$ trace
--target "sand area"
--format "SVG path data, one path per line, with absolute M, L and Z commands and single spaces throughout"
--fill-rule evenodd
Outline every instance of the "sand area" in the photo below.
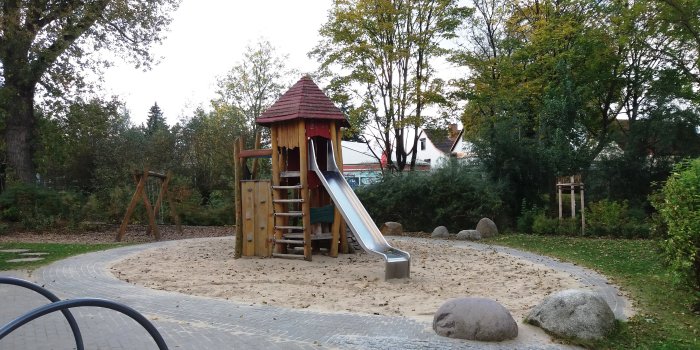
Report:
M 390 244 L 412 254 L 411 279 L 383 281 L 384 263 L 379 257 L 365 253 L 347 254 L 334 258 L 315 254 L 312 261 L 264 258 L 233 259 L 234 242 L 232 237 L 180 241 L 167 247 L 155 248 L 121 260 L 110 268 L 115 276 L 130 283 L 142 285 L 149 288 L 231 300 L 252 305 L 271 305 L 328 312 L 348 312 L 410 317 L 423 320 L 431 319 L 438 307 L 448 299 L 463 296 L 480 296 L 494 299 L 506 307 L 517 321 L 521 321 L 528 311 L 550 293 L 571 288 L 583 288 L 582 284 L 570 275 L 502 253 L 455 247 L 453 241 L 401 237 L 397 238 L 386 237 Z

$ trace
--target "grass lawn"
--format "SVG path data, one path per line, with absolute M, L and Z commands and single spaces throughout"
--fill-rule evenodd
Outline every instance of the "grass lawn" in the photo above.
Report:
M 11 249 L 27 249 L 31 252 L 42 253 L 48 253 L 42 256 L 43 260 L 28 262 L 8 263 L 7 260 L 19 258 L 25 258 L 31 256 L 23 256 L 18 253 L 12 253 L 0 252 L 0 271 L 20 269 L 31 269 L 71 256 L 89 252 L 124 246 L 126 244 L 76 244 L 54 243 L 0 243 L 0 250 Z
M 637 314 L 621 326 L 620 332 L 604 342 L 594 345 L 595 348 L 626 349 L 700 349 L 700 316 L 689 311 L 695 298 L 692 290 L 675 285 L 657 250 L 656 242 L 649 240 L 603 239 L 529 235 L 515 234 L 517 235 L 505 235 L 490 239 L 485 242 L 512 247 L 558 258 L 593 269 L 607 276 L 624 291 L 629 292 L 637 310 Z

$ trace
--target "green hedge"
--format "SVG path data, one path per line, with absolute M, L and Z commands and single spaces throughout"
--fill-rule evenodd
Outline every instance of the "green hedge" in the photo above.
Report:
M 675 166 L 674 170 L 662 189 L 663 200 L 656 201 L 655 205 L 667 227 L 667 236 L 662 245 L 668 261 L 679 279 L 686 282 L 700 292 L 700 158 L 684 162 Z
M 388 175 L 382 181 L 356 190 L 357 195 L 376 223 L 380 224 L 387 221 L 401 222 L 405 230 L 430 232 L 437 226 L 444 225 L 452 232 L 467 229 L 474 229 L 479 220 L 484 217 L 495 218 L 502 205 L 497 187 L 482 178 L 481 174 L 472 167 L 453 161 L 440 168 L 427 172 L 412 172 Z

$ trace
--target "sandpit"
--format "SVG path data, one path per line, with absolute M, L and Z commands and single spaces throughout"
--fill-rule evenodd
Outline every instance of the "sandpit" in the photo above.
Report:
M 330 312 L 350 312 L 410 317 L 420 319 L 431 318 L 437 308 L 447 299 L 463 296 L 482 296 L 496 300 L 510 310 L 516 320 L 521 320 L 528 311 L 550 293 L 565 289 L 583 287 L 572 275 L 501 253 L 454 247 L 451 242 L 425 239 L 387 239 L 395 247 L 410 252 L 412 257 L 411 279 L 383 281 L 384 262 L 376 256 L 365 253 L 342 255 L 336 258 L 315 254 L 312 262 L 299 260 L 251 258 L 233 259 L 233 237 L 183 241 L 166 247 L 152 249 L 120 261 L 110 269 L 120 279 L 149 288 L 231 300 L 252 305 L 270 305 Z

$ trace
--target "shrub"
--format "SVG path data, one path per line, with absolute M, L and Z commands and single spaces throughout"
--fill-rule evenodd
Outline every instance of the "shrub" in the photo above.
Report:
M 558 231 L 558 219 L 554 218 L 548 218 L 543 211 L 541 213 L 534 217 L 532 228 L 532 232 L 536 234 L 546 234 L 544 235 L 556 234 Z
M 443 167 L 427 172 L 412 172 L 386 176 L 382 181 L 356 190 L 357 195 L 375 222 L 395 221 L 401 223 L 406 230 L 416 230 L 431 231 L 435 226 L 443 225 L 454 231 L 475 227 L 481 217 L 491 217 L 495 220 L 501 206 L 497 187 L 481 177 L 481 173 L 475 171 L 472 167 L 454 162 L 450 162 Z
M 181 217 L 182 223 L 188 225 L 216 226 L 225 225 L 231 225 L 234 221 L 233 195 L 228 191 L 220 191 L 218 190 L 211 193 L 208 205 L 201 205 L 201 196 L 195 191 L 189 193 L 184 202 L 178 205 L 178 211 Z
M 581 225 L 580 218 L 562 218 L 561 220 L 557 218 L 548 218 L 543 210 L 534 217 L 531 232 L 536 234 L 545 235 L 579 235 L 581 230 Z
M 563 218 L 560 220 L 558 220 L 557 233 L 559 235 L 566 235 L 573 236 L 580 235 L 581 231 L 581 222 L 580 218 Z
M 71 225 L 79 220 L 77 213 L 79 214 L 80 199 L 78 194 L 64 191 L 60 192 L 32 185 L 22 184 L 14 184 L 0 194 L 0 218 L 7 223 L 13 223 L 16 228 L 31 230 L 44 230 L 51 227 Z
M 627 201 L 618 202 L 605 199 L 597 202 L 590 203 L 586 211 L 586 234 L 594 236 L 609 236 L 623 238 L 648 238 L 650 235 L 650 229 L 648 225 L 644 223 L 643 216 L 643 211 L 630 208 Z
M 543 210 L 540 209 L 536 206 L 528 207 L 527 203 L 524 199 L 521 206 L 520 216 L 517 219 L 516 226 L 517 230 L 522 233 L 527 233 L 532 232 L 534 221 L 538 215 L 543 214 Z
M 663 242 L 663 248 L 667 259 L 679 280 L 684 281 L 697 290 L 700 290 L 700 158 L 678 164 L 662 189 L 663 201 L 655 203 L 656 207 L 668 228 L 667 238 Z

